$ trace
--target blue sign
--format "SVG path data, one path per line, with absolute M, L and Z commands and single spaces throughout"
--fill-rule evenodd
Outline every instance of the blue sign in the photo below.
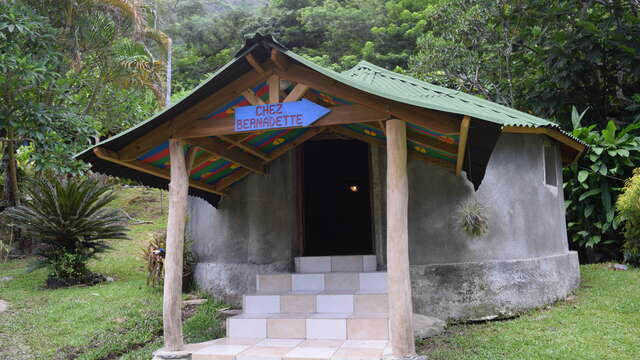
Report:
M 281 103 L 239 107 L 235 109 L 235 132 L 251 131 L 271 129 L 297 127 L 305 127 L 310 125 L 331 111 L 306 99 L 299 100 L 301 101 Z

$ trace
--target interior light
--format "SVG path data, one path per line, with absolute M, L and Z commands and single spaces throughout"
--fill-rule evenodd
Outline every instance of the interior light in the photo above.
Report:
M 352 185 L 348 188 L 353 192 L 357 192 L 359 190 L 357 185 Z

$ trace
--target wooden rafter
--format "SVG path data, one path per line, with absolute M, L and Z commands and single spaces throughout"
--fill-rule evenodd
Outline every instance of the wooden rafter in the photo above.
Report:
M 125 161 L 120 159 L 117 153 L 104 148 L 97 147 L 93 149 L 94 153 L 98 158 L 124 166 L 145 173 L 169 180 L 170 180 L 170 173 L 169 169 L 158 168 L 140 161 Z M 224 192 L 216 190 L 215 188 L 203 182 L 194 180 L 189 180 L 190 186 L 196 189 L 220 195 L 226 195 Z
M 255 71 L 261 74 L 265 72 L 265 70 L 261 65 L 260 63 L 256 61 L 256 60 L 251 53 L 245 56 L 248 63 L 252 66 Z
M 458 152 L 458 148 L 455 144 L 451 144 L 447 143 L 441 141 L 419 133 L 407 130 L 407 138 L 412 141 L 419 144 L 424 147 L 431 149 L 445 152 L 455 154 Z
M 285 72 L 276 67 L 274 71 L 283 79 L 289 80 L 300 84 L 304 84 L 316 90 L 326 92 L 352 102 L 358 103 L 428 129 L 444 134 L 457 133 L 459 128 L 460 119 L 452 115 L 407 104 L 400 103 L 359 90 L 350 87 L 303 66 L 297 64 L 289 63 Z
M 264 105 L 264 104 L 263 100 L 256 95 L 251 89 L 247 89 L 242 92 L 242 94 L 247 101 L 252 105 Z
M 321 128 L 315 127 L 317 128 L 310 128 L 304 133 L 285 145 L 273 151 L 271 155 L 274 160 L 283 155 L 290 150 L 291 150 L 324 131 L 326 128 Z
M 193 163 L 191 170 L 192 171 L 208 161 L 214 161 L 218 157 L 207 152 L 203 151 L 201 155 L 197 156 Z
M 244 150 L 245 151 L 250 153 L 268 162 L 271 158 L 267 155 L 261 151 L 258 150 L 249 145 L 244 143 L 241 141 L 237 141 L 230 137 L 228 136 L 223 135 L 219 136 L 219 138 L 227 142 Z
M 465 151 L 467 143 L 469 127 L 470 125 L 470 116 L 464 116 L 461 123 L 459 139 L 457 153 L 457 160 L 455 170 L 455 175 L 460 175 L 462 170 L 463 165 L 465 156 Z
M 298 83 L 294 88 L 287 96 L 283 101 L 284 102 L 291 102 L 299 100 L 308 90 L 310 88 L 306 85 Z
M 272 74 L 271 67 L 265 64 L 266 73 L 260 74 L 253 70 L 246 73 L 216 92 L 203 99 L 192 107 L 168 121 L 151 130 L 144 135 L 132 142 L 128 144 L 118 152 L 121 159 L 126 160 L 131 160 L 135 159 L 146 152 L 160 145 L 173 135 L 176 130 L 209 114 L 230 101 L 234 100 L 241 92 L 248 88 L 251 88 L 263 82 Z
M 252 172 L 248 170 L 243 168 L 238 170 L 232 174 L 225 177 L 220 180 L 216 185 L 216 189 L 220 189 L 220 190 L 217 191 L 222 191 L 221 189 L 225 189 L 231 185 L 239 181 L 244 178 L 250 174 Z
M 284 57 L 281 52 L 275 49 L 271 50 L 270 58 L 271 60 L 279 70 L 284 71 L 288 68 L 287 67 L 288 63 Z
M 385 145 L 385 140 L 378 138 L 373 137 L 357 132 L 338 126 L 334 126 L 329 129 L 336 133 L 347 137 L 365 142 L 375 146 L 379 146 L 384 147 Z
M 385 147 L 386 145 L 386 141 L 382 139 L 376 138 L 369 136 L 341 127 L 335 126 L 336 127 L 331 127 L 331 131 L 339 134 L 353 139 L 362 141 L 374 146 Z M 454 170 L 455 165 L 452 163 L 445 160 L 430 156 L 414 151 L 409 151 L 407 155 L 411 158 L 414 158 L 443 167 L 449 170 Z
M 197 146 L 203 150 L 237 164 L 250 170 L 256 172 L 263 174 L 264 172 L 264 163 L 252 157 L 243 151 L 236 149 L 229 149 L 226 143 L 219 139 L 211 138 L 194 138 L 190 139 L 186 139 L 184 142 Z
M 275 75 L 271 75 L 268 79 L 269 93 L 269 103 L 272 104 L 280 102 L 280 80 L 279 76 Z
M 389 115 L 362 105 L 356 104 L 352 105 L 347 105 L 332 107 L 329 113 L 309 126 L 316 127 L 337 125 L 355 123 L 383 121 L 389 119 Z M 199 121 L 189 125 L 177 131 L 175 136 L 178 138 L 186 138 L 227 135 L 236 133 L 234 129 L 234 116 L 221 119 Z
M 186 172 L 189 174 L 190 173 L 192 168 L 193 168 L 194 162 L 196 158 L 197 150 L 198 150 L 197 146 L 191 146 L 188 151 L 185 157 Z
M 272 161 L 278 158 L 283 155 L 287 152 L 291 150 L 324 131 L 327 128 L 322 127 L 320 128 L 311 128 L 301 135 L 285 145 L 280 148 L 273 151 L 270 155 Z M 247 176 L 250 173 L 245 169 L 241 169 L 235 173 L 224 178 L 220 180 L 216 187 L 220 191 L 228 187 Z

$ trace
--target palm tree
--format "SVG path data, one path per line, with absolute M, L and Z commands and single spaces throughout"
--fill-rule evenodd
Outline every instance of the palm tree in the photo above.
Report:
M 53 178 L 36 180 L 28 184 L 27 191 L 30 199 L 22 205 L 6 209 L 3 214 L 37 239 L 40 244 L 35 252 L 38 257 L 32 268 L 49 267 L 50 277 L 72 285 L 91 274 L 87 267 L 87 261 L 110 248 L 106 239 L 125 239 L 127 228 L 123 225 L 127 221 L 117 210 L 106 207 L 116 197 L 110 187 L 92 179 L 76 179 L 62 180 Z

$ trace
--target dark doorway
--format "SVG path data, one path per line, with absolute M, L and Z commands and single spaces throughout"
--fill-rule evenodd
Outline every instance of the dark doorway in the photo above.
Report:
M 369 149 L 367 144 L 359 141 L 345 140 L 322 140 L 306 142 L 303 146 L 301 163 L 304 240 L 304 256 L 373 254 L 372 237 L 369 161 Z

